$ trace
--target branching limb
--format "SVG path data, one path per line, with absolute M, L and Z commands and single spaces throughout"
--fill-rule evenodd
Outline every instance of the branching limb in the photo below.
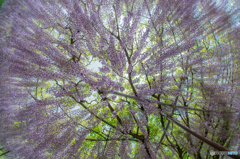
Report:
M 185 126 L 180 123 L 168 115 L 164 114 L 161 111 L 160 114 L 166 117 L 166 118 L 174 123 L 180 127 L 194 136 L 201 140 L 207 144 L 211 146 L 219 151 L 231 151 L 228 148 L 224 147 L 221 145 L 213 141 L 212 141 L 206 137 L 202 136 L 202 135 L 197 133 Z M 240 159 L 240 155 L 237 155 L 233 156 L 229 156 L 232 158 L 236 159 Z
M 163 134 L 161 137 L 160 141 L 159 142 L 159 146 L 158 144 L 157 149 L 161 146 L 161 142 L 162 142 L 167 131 L 170 124 L 170 120 L 168 120 L 168 122 Z M 170 115 L 172 117 L 174 113 L 175 109 L 176 111 L 176 104 L 178 100 L 178 97 L 180 96 L 177 96 L 174 102 L 174 104 L 175 106 L 174 106 Z M 180 87 L 181 89 L 181 85 L 180 83 Z
M 201 109 L 193 108 L 182 106 L 171 104 L 160 102 L 155 103 L 158 104 L 167 106 L 174 107 L 182 109 L 186 109 L 198 111 L 209 112 L 213 112 L 220 113 L 222 112 L 211 110 L 205 110 Z M 137 100 L 141 100 L 141 99 L 135 96 L 125 94 L 117 92 L 113 92 L 112 94 L 113 94 L 129 98 Z M 228 113 L 239 113 L 237 112 L 225 112 Z
M 168 122 L 164 131 L 158 144 L 156 148 L 156 149 L 160 149 L 158 148 L 160 147 L 165 135 L 166 135 L 167 130 L 170 124 L 170 120 L 168 120 Z
M 95 117 L 109 126 L 115 129 L 116 130 L 117 130 L 116 126 L 113 125 L 97 115 L 86 106 L 83 102 L 79 101 L 77 101 L 77 100 L 74 96 L 70 95 L 68 96 L 71 97 L 74 101 L 78 103 L 91 114 L 95 116 Z M 129 134 L 130 135 L 135 138 L 136 138 L 140 140 L 144 140 L 144 136 L 142 135 L 138 135 L 131 132 L 133 131 L 130 131 Z M 65 91 L 67 90 L 59 84 L 58 84 L 57 80 L 55 80 L 56 84 Z M 120 132 L 124 134 L 124 133 L 121 129 Z

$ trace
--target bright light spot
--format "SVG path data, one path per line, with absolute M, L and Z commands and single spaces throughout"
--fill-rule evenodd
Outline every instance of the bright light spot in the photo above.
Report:
M 89 69 L 93 69 L 95 72 L 99 72 L 99 67 L 102 67 L 102 64 L 100 62 L 96 61 L 94 62 L 92 62 L 88 67 Z

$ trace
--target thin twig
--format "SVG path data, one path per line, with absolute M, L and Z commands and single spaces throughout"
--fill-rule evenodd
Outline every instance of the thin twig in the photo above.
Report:
M 104 140 L 105 139 L 91 139 L 87 138 L 84 140 L 91 141 L 110 141 L 117 140 L 122 141 L 126 140 L 139 142 L 140 140 L 129 138 L 131 139 L 119 138 L 112 138 Z

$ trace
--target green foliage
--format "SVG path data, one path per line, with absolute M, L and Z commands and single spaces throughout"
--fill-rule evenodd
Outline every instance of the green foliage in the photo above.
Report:
M 0 0 L 0 6 L 2 6 L 6 0 Z

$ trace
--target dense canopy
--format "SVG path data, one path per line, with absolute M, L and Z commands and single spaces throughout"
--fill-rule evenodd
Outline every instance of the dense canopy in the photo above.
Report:
M 240 39 L 239 10 L 237 1 L 191 0 L 7 0 L 0 11 L 0 89 L 0 145 L 7 151 L 4 155 L 9 158 L 39 159 L 48 158 L 95 158 L 99 159 L 114 158 L 135 158 L 139 159 L 158 158 L 197 158 L 220 158 L 219 154 L 212 156 L 211 151 L 238 151 L 240 144 L 240 89 L 239 85 Z M 232 154 L 231 158 L 240 158 Z

